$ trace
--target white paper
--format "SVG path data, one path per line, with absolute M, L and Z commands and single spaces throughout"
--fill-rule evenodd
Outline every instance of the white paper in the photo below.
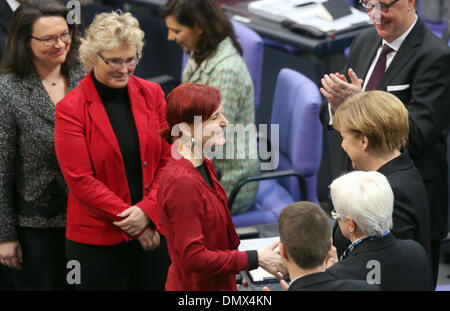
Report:
M 238 249 L 241 251 L 257 250 L 261 250 L 269 246 L 275 242 L 279 240 L 279 236 L 275 237 L 265 238 L 251 239 L 247 239 L 241 240 L 241 244 L 240 244 Z M 276 279 L 277 278 L 265 270 L 259 267 L 259 268 L 252 270 L 249 272 L 254 282 L 259 282 L 267 280 L 267 281 Z
M 339 31 L 347 29 L 351 29 L 352 25 L 356 24 L 365 23 L 370 24 L 371 22 L 370 18 L 367 14 L 356 9 L 357 8 L 350 7 L 352 14 L 331 21 L 320 17 L 321 7 L 320 3 L 327 1 L 325 0 L 262 0 L 251 2 L 248 6 L 249 11 L 257 15 L 279 22 L 283 20 L 288 19 L 299 24 L 311 26 L 319 29 L 324 32 L 335 31 Z M 314 2 L 314 4 L 296 7 L 298 5 L 305 4 L 305 3 Z

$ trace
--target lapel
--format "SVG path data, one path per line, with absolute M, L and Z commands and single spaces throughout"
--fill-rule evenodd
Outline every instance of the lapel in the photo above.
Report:
M 112 148 L 118 157 L 123 161 L 122 154 L 115 134 L 103 104 L 92 80 L 91 73 L 86 76 L 86 79 L 83 84 L 83 93 L 86 94 L 86 98 L 89 108 L 88 107 L 89 114 L 92 120 L 97 126 L 105 138 L 105 140 Z M 145 159 L 144 155 L 144 151 L 147 150 L 148 135 L 148 123 L 147 121 L 150 109 L 145 103 L 146 100 L 143 95 L 140 85 L 133 75 L 128 82 L 127 89 L 131 107 L 138 135 L 141 159 Z M 146 96 L 150 99 L 149 95 Z
M 226 194 L 216 177 L 217 172 L 216 171 L 214 165 L 210 159 L 206 157 L 204 159 L 205 164 L 212 184 L 214 188 L 211 187 L 206 183 L 201 175 L 189 160 L 185 159 L 179 152 L 178 154 L 178 148 L 174 148 L 171 161 L 184 168 L 192 175 L 202 184 L 204 188 L 206 187 L 210 192 L 214 194 L 221 203 L 222 212 L 226 219 L 227 227 L 227 232 L 229 244 L 230 249 L 237 249 L 240 243 L 239 237 L 238 237 L 233 223 L 232 218 L 227 205 L 227 201 Z
M 89 73 L 80 85 L 82 86 L 83 92 L 88 103 L 88 112 L 90 116 L 92 121 L 97 127 L 103 135 L 105 139 L 105 143 L 109 144 L 112 148 L 118 157 L 123 161 L 119 146 L 115 135 L 103 104 L 92 80 L 91 73 Z
M 48 121 L 53 124 L 55 123 L 55 106 L 48 95 L 45 89 L 37 72 L 33 68 L 31 73 L 28 77 L 24 78 L 21 82 L 23 86 L 29 90 L 29 104 L 31 109 L 35 114 L 40 116 Z
M 189 160 L 185 159 L 178 151 L 178 148 L 173 148 L 172 161 L 176 161 L 176 163 L 189 171 L 191 175 L 195 176 L 196 180 L 200 183 L 211 192 L 226 206 L 226 195 L 223 190 L 223 189 L 217 179 L 215 170 L 214 165 L 211 160 L 205 157 L 204 162 L 211 181 L 213 187 L 209 186 L 198 171 Z M 178 141 L 173 144 L 177 144 L 178 147 Z
M 42 83 L 41 79 L 38 74 L 34 67 L 33 67 L 30 75 L 22 79 L 18 79 L 17 83 L 21 83 L 24 88 L 28 89 L 29 93 L 28 98 L 30 99 L 28 103 L 31 109 L 35 114 L 40 116 L 48 121 L 53 124 L 55 123 L 55 106 L 52 101 L 44 87 Z M 75 73 L 75 69 L 73 69 L 67 77 L 69 88 L 70 91 L 78 85 L 77 77 L 79 76 Z
M 145 97 L 142 93 L 142 89 L 136 78 L 133 75 L 128 82 L 128 93 L 131 107 L 135 124 L 137 131 L 139 142 L 141 159 L 145 159 L 144 155 L 144 151 L 147 150 L 146 145 L 149 140 L 148 134 L 149 132 L 148 125 L 149 119 L 148 121 L 150 110 L 149 112 L 150 107 L 145 103 L 146 99 L 151 100 L 150 94 L 147 93 Z
M 187 81 L 195 83 L 206 83 L 205 78 L 209 77 L 210 74 L 220 62 L 227 58 L 235 53 L 235 49 L 229 36 L 219 43 L 215 51 L 207 58 L 203 62 L 197 66 L 192 56 L 192 52 L 188 60 L 188 64 L 186 65 L 186 69 L 183 74 L 183 81 Z
M 420 45 L 423 39 L 425 32 L 425 26 L 419 17 L 416 24 L 413 28 L 400 47 L 390 65 L 380 81 L 377 90 L 386 90 L 387 87 L 396 76 L 399 71 L 401 71 L 415 54 L 417 49 Z
M 358 77 L 366 79 L 366 76 L 373 61 L 376 55 L 377 51 L 381 44 L 382 40 L 377 34 L 374 28 L 374 36 L 367 36 L 366 42 L 364 45 L 364 51 L 361 51 L 360 56 L 359 67 L 361 71 L 357 72 Z M 347 75 L 347 71 L 345 74 Z

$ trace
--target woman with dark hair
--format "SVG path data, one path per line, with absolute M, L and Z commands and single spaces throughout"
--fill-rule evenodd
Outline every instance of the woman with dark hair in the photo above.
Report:
M 0 114 L 2 118 L 0 125 L 0 261 L 2 265 L 9 267 L 15 288 L 19 290 L 63 290 L 66 285 L 66 262 L 64 254 L 66 215 L 67 188 L 57 162 L 53 142 L 55 115 L 55 105 L 73 88 L 78 84 L 85 73 L 76 61 L 78 44 L 76 24 L 68 25 L 66 21 L 68 10 L 61 2 L 54 0 L 47 1 L 31 0 L 20 5 L 12 19 L 7 43 L 0 70 Z
M 168 30 L 168 40 L 175 41 L 186 51 L 190 53 L 188 62 L 183 73 L 183 81 L 212 86 L 218 89 L 221 93 L 222 98 L 221 103 L 230 123 L 235 126 L 241 125 L 245 128 L 254 124 L 255 117 L 253 84 L 245 63 L 242 58 L 242 49 L 236 38 L 232 25 L 215 0 L 169 0 L 163 8 L 161 13 L 165 20 Z M 220 182 L 229 196 L 236 182 L 247 176 L 259 174 L 259 162 L 257 157 L 251 156 L 257 154 L 256 138 L 249 135 L 239 135 L 233 138 L 234 131 L 227 132 L 226 136 L 233 146 L 228 146 L 226 150 L 234 150 L 231 154 L 217 156 L 213 161 L 221 175 Z M 253 204 L 257 189 L 257 183 L 249 183 L 242 188 L 232 207 L 231 214 L 237 214 L 244 212 Z
M 260 251 L 237 251 L 240 242 L 235 230 L 227 204 L 226 193 L 217 180 L 217 173 L 211 160 L 204 155 L 205 145 L 222 146 L 225 142 L 224 129 L 228 122 L 222 112 L 220 93 L 217 89 L 209 86 L 186 83 L 178 87 L 167 96 L 166 118 L 170 128 L 160 134 L 172 144 L 172 157 L 161 175 L 158 197 L 158 205 L 162 228 L 165 233 L 172 264 L 168 270 L 166 290 L 236 290 L 236 274 L 243 270 L 251 270 L 260 266 L 276 275 L 279 271 L 287 275 L 279 255 L 274 250 L 278 243 Z

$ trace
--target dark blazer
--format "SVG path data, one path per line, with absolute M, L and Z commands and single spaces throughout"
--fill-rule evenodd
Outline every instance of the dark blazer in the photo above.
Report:
M 409 239 L 414 240 L 421 244 L 429 254 L 430 248 L 430 233 L 428 201 L 426 191 L 419 172 L 412 161 L 406 149 L 401 155 L 382 166 L 378 171 L 387 177 L 394 194 L 393 228 L 391 231 L 397 239 Z
M 422 245 L 429 255 L 430 253 L 430 238 L 429 215 L 428 202 L 424 184 L 418 171 L 409 156 L 408 151 L 404 151 L 401 155 L 382 166 L 378 171 L 384 175 L 388 180 L 394 193 L 393 226 L 391 232 L 397 238 L 402 240 L 407 239 L 415 240 Z M 337 249 L 338 256 L 340 256 L 350 244 L 350 241 L 343 236 L 336 222 L 333 232 L 333 238 L 334 244 Z
M 9 5 L 6 1 L 7 0 L 0 0 L 0 10 L 2 17 L 1 15 L 0 22 L 0 61 L 1 59 L 3 54 L 3 50 L 5 46 L 7 38 L 9 25 L 10 20 L 13 14 L 13 13 Z
M 57 162 L 53 141 L 55 120 L 55 105 L 49 97 L 37 73 L 33 71 L 31 75 L 22 79 L 14 74 L 6 74 L 0 75 L 0 227 L 0 241 L 6 241 L 17 240 L 16 226 L 39 228 L 64 227 L 65 222 L 67 195 L 67 188 Z M 85 74 L 81 66 L 74 69 L 69 73 L 68 80 L 70 88 L 75 88 Z
M 354 280 L 348 280 L 338 279 L 334 276 L 328 271 L 324 271 L 307 275 L 297 279 L 292 282 L 289 287 L 288 291 L 379 291 L 380 287 L 377 285 L 369 285 L 366 281 Z
M 66 237 L 73 242 L 97 245 L 117 245 L 124 240 L 128 241 L 134 239 L 111 222 L 124 219 L 116 215 L 131 207 L 131 199 L 121 151 L 107 114 L 89 73 L 56 107 L 55 128 L 55 151 L 63 174 L 69 188 Z M 170 157 L 170 147 L 157 132 L 168 127 L 165 117 L 165 101 L 163 92 L 158 84 L 146 81 L 132 75 L 127 85 L 131 108 L 138 133 L 143 181 L 143 199 L 135 205 L 142 209 L 156 226 L 160 233 L 157 199 L 158 182 L 161 170 Z
M 409 112 L 409 136 L 407 148 L 411 157 L 422 177 L 428 195 L 430 210 L 431 236 L 432 240 L 439 240 L 447 236 L 448 195 L 447 144 L 447 137 L 450 120 L 450 50 L 448 46 L 431 32 L 419 18 L 416 24 L 399 49 L 379 84 L 377 90 L 387 91 L 388 86 L 405 86 L 404 90 L 390 92 L 404 103 Z M 347 64 L 343 73 L 347 74 L 348 68 L 352 68 L 359 77 L 364 79 L 382 41 L 375 29 L 371 28 L 363 32 L 353 41 Z M 320 112 L 321 121 L 326 126 L 329 122 L 329 117 L 327 104 L 323 102 Z
M 410 240 L 401 240 L 395 239 L 391 233 L 386 236 L 372 240 L 365 240 L 355 247 L 346 258 L 340 261 L 328 269 L 331 274 L 338 279 L 352 279 L 366 281 L 368 278 L 368 274 L 375 270 L 369 261 L 375 260 L 379 263 L 380 273 L 381 290 L 419 290 L 432 291 L 434 287 L 432 281 L 431 269 L 427 254 L 421 245 L 414 241 Z

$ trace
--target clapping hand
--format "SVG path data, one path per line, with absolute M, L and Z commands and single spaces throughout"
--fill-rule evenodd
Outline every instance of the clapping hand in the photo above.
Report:
M 321 94 L 328 99 L 332 113 L 334 113 L 339 106 L 348 98 L 352 96 L 362 92 L 363 80 L 358 78 L 355 72 L 351 68 L 347 71 L 350 78 L 350 84 L 347 80 L 345 76 L 339 73 L 333 74 L 326 74 L 321 80 L 322 86 L 320 89 Z

